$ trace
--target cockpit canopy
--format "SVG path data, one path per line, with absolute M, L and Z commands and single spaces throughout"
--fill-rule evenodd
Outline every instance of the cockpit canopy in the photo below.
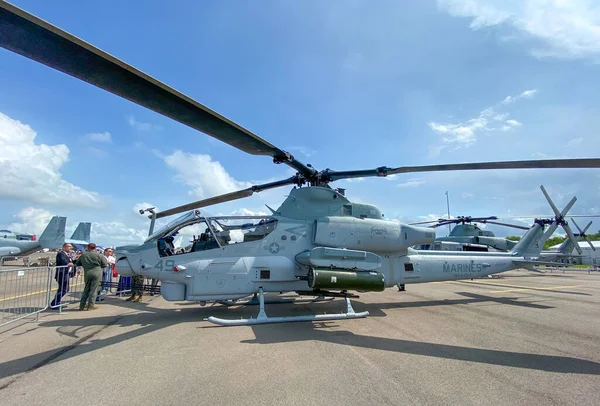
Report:
M 200 216 L 199 211 L 192 211 L 172 221 L 148 237 L 145 242 L 152 242 L 157 241 L 158 248 L 161 256 L 208 250 L 234 244 L 243 243 L 261 240 L 275 230 L 278 220 L 270 216 Z M 179 249 L 175 248 L 176 239 L 181 239 L 182 244 Z

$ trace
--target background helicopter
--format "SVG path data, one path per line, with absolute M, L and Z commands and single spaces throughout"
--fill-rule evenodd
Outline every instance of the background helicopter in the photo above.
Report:
M 487 224 L 485 223 L 500 225 L 529 231 L 528 227 L 493 221 L 499 219 L 495 216 L 487 217 L 481 217 L 459 216 L 451 219 L 439 219 L 436 221 L 431 221 L 412 223 L 410 225 L 422 225 L 436 223 L 428 227 L 435 228 L 446 225 L 457 224 L 451 230 L 448 236 L 435 238 L 435 243 L 429 246 L 425 245 L 418 247 L 418 249 L 437 249 L 437 242 L 453 242 L 461 245 L 463 251 L 488 251 L 488 246 L 499 251 L 507 251 L 513 248 L 518 242 L 501 237 L 496 237 L 492 231 L 488 230 L 484 230 L 477 226 L 477 223 Z
M 208 318 L 213 323 L 229 325 L 367 317 L 368 312 L 355 313 L 351 307 L 348 290 L 381 291 L 394 285 L 474 278 L 506 271 L 535 263 L 545 240 L 560 226 L 573 238 L 564 217 L 575 202 L 574 197 L 560 213 L 542 188 L 555 213 L 552 220 L 536 219 L 530 230 L 509 253 L 460 253 L 416 251 L 409 247 L 433 242 L 435 234 L 432 230 L 385 220 L 375 205 L 350 202 L 342 191 L 332 189 L 329 184 L 338 180 L 363 177 L 383 177 L 394 174 L 433 171 L 541 168 L 599 168 L 600 159 L 565 159 L 391 167 L 383 166 L 371 169 L 335 171 L 330 169 L 318 170 L 190 98 L 87 43 L 5 2 L 0 2 L 0 46 L 85 81 L 180 122 L 252 155 L 267 155 L 277 164 L 285 164 L 297 172 L 288 178 L 258 185 L 152 214 L 151 233 L 141 246 L 117 247 L 117 270 L 123 275 L 139 274 L 163 281 L 161 292 L 166 300 L 216 301 L 235 300 L 257 294 L 261 311 L 256 319 L 227 320 Z M 268 317 L 264 310 L 264 292 L 291 292 L 316 296 L 340 296 L 346 299 L 346 313 L 290 317 Z M 243 198 L 268 189 L 294 185 L 285 201 L 269 216 L 204 216 L 198 208 Z M 180 255 L 172 255 L 161 247 L 185 227 L 194 227 L 200 231 L 191 251 Z M 155 219 L 190 211 L 154 233 Z
M 495 236 L 493 231 L 480 228 L 477 223 L 487 224 L 486 223 L 509 227 L 524 230 L 529 230 L 529 228 L 519 225 L 492 221 L 499 219 L 495 216 L 485 217 L 456 216 L 456 218 L 446 219 L 441 218 L 437 220 L 413 223 L 409 225 L 420 225 L 436 223 L 428 227 L 435 228 L 446 225 L 458 224 L 450 230 L 448 236 L 436 237 L 434 244 L 427 244 L 415 247 L 413 248 L 424 250 L 430 249 L 439 250 L 480 251 L 489 251 L 489 247 L 499 251 L 507 251 L 513 248 L 517 244 L 518 240 L 512 240 L 507 238 Z M 543 254 L 558 253 L 562 256 L 569 256 L 575 248 L 572 241 L 567 238 L 559 249 L 554 251 L 543 251 Z M 572 223 L 575 225 L 579 232 L 574 234 L 580 241 L 586 241 L 595 252 L 595 248 L 585 233 L 592 223 L 591 220 L 582 231 L 573 218 L 571 218 Z M 576 217 L 599 217 L 596 215 L 579 215 Z M 534 219 L 537 217 L 530 217 Z

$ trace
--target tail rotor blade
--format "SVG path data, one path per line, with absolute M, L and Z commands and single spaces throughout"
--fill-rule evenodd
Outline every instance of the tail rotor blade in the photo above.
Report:
M 592 242 L 591 241 L 586 235 L 585 238 L 586 241 L 593 251 L 597 250 L 596 249 Z
M 572 223 L 574 224 L 578 231 L 580 236 L 583 236 L 585 233 L 579 226 L 572 217 L 571 219 Z
M 560 212 L 550 197 L 543 185 L 540 186 L 540 187 L 545 197 L 552 209 L 555 215 L 556 216 L 560 216 Z
M 562 224 L 562 228 L 564 229 L 567 234 L 569 239 L 574 243 L 575 247 L 575 248 L 580 255 L 582 254 L 582 250 L 577 239 L 575 237 L 569 225 L 565 222 L 566 223 Z
M 590 221 L 583 230 L 582 233 L 585 234 L 591 225 L 592 223 L 592 221 Z
M 592 221 L 591 221 L 587 224 L 583 230 L 580 228 L 573 218 L 571 218 L 571 220 L 576 227 L 579 233 L 579 237 L 584 239 L 588 244 L 594 252 L 596 250 L 595 246 L 593 244 L 586 234 L 587 229 L 588 230 L 592 223 Z
M 575 198 L 574 196 L 569 203 L 567 205 L 560 214 L 560 218 L 563 219 L 571 208 L 577 200 L 576 196 Z
M 542 238 L 544 240 L 542 241 L 547 241 L 552 235 L 556 230 L 558 228 L 558 224 L 555 220 L 549 227 L 544 234 Z

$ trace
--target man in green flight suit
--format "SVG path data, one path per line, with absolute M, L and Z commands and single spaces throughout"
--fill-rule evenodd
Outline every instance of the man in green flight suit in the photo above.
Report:
M 87 246 L 86 251 L 75 261 L 75 265 L 84 267 L 84 276 L 85 286 L 81 298 L 79 310 L 94 310 L 98 308 L 94 303 L 98 289 L 99 289 L 102 277 L 102 269 L 108 266 L 108 263 L 105 256 L 97 252 L 96 251 L 96 244 L 90 242 Z
M 132 277 L 131 296 L 125 301 L 129 301 L 138 302 L 142 299 L 143 293 L 144 276 L 142 275 L 137 275 L 137 274 Z M 138 296 L 136 299 L 136 295 Z

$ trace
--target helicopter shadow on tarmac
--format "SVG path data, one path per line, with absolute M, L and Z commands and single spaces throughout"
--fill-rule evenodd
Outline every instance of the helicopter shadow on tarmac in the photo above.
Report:
M 32 371 L 46 365 L 95 351 L 181 323 L 202 323 L 202 319 L 208 315 L 225 316 L 233 313 L 242 318 L 256 315 L 256 306 L 214 306 L 206 308 L 195 308 L 163 309 L 151 307 L 151 303 L 141 303 L 145 308 L 140 309 L 140 303 L 133 304 L 118 300 L 110 300 L 111 304 L 128 308 L 133 312 L 117 316 L 103 316 L 87 318 L 59 319 L 40 323 L 40 327 L 56 327 L 58 333 L 71 337 L 81 337 L 73 344 L 0 364 L 0 379 Z M 366 336 L 347 331 L 329 330 L 342 325 L 322 322 L 308 323 L 304 322 L 258 326 L 252 326 L 256 339 L 240 341 L 244 344 L 270 344 L 312 340 L 394 352 L 509 366 L 555 372 L 600 375 L 600 363 L 576 358 L 481 349 L 398 339 Z M 553 307 L 524 301 L 514 298 L 500 298 L 464 292 L 456 292 L 465 299 L 416 301 L 410 302 L 366 303 L 355 301 L 360 310 L 369 310 L 374 317 L 386 316 L 385 310 L 434 306 L 449 306 L 475 303 L 492 302 L 507 305 L 523 306 L 538 309 L 549 309 Z M 307 306 L 282 305 L 282 311 L 303 313 L 337 309 L 341 301 L 312 304 Z M 112 326 L 138 328 L 105 338 L 95 339 L 96 334 Z M 86 335 L 85 328 L 92 326 L 104 326 L 100 329 Z M 225 328 L 214 326 L 198 326 L 198 331 L 209 331 L 205 328 Z M 277 306 L 271 306 L 270 313 L 278 313 Z M 3 385 L 0 389 L 9 385 L 14 380 Z
M 327 323 L 298 323 L 299 327 L 295 328 L 292 335 L 282 325 L 275 325 L 268 329 L 258 326 L 252 326 L 256 339 L 241 341 L 247 344 L 277 344 L 304 341 L 320 341 L 361 348 L 374 349 L 398 353 L 496 365 L 560 373 L 571 373 L 591 375 L 600 375 L 600 363 L 583 359 L 565 356 L 559 356 L 484 349 L 391 338 L 361 335 L 348 331 L 327 331 L 323 328 Z

